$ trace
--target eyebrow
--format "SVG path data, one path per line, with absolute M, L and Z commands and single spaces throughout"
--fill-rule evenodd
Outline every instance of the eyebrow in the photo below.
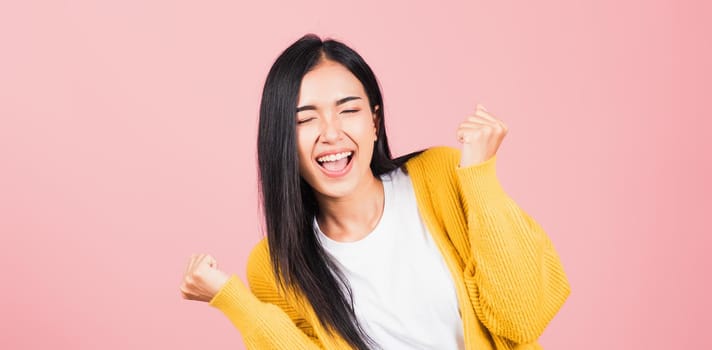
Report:
M 360 97 L 356 96 L 349 96 L 344 98 L 343 98 L 336 101 L 335 105 L 337 106 L 352 100 L 361 99 Z M 298 107 L 296 110 L 297 113 L 302 111 L 309 110 L 316 110 L 317 108 L 313 105 L 306 105 L 304 106 Z

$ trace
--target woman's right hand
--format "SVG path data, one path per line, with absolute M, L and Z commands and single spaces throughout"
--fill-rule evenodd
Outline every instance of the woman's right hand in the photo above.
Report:
M 186 269 L 180 289 L 183 299 L 209 302 L 225 284 L 229 278 L 228 274 L 222 271 L 217 268 L 217 262 L 212 256 L 205 254 L 193 254 Z

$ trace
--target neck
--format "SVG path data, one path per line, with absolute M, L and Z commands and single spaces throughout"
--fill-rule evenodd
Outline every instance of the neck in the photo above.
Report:
M 325 235 L 331 239 L 341 242 L 352 242 L 357 241 L 365 237 L 376 227 L 383 213 L 384 199 L 383 185 L 379 178 L 371 176 L 350 195 L 338 198 L 333 198 L 317 196 L 320 211 L 317 217 L 320 228 Z

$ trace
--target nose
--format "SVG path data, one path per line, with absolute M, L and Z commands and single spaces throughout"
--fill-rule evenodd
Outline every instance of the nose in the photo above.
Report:
M 322 141 L 329 143 L 333 143 L 340 140 L 342 136 L 341 122 L 339 118 L 334 116 L 325 118 L 322 124 L 321 137 Z

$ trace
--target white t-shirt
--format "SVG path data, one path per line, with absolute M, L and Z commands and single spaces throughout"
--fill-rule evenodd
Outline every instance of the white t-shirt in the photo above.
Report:
M 399 169 L 381 176 L 385 197 L 382 217 L 373 231 L 361 240 L 354 242 L 337 242 L 327 237 L 319 228 L 316 219 L 314 223 L 321 243 L 325 249 L 338 263 L 349 282 L 352 290 L 356 315 L 367 334 L 384 350 L 411 349 L 431 349 L 435 350 L 464 349 L 462 322 L 459 312 L 454 282 L 442 255 L 420 217 L 412 184 L 409 177 Z

